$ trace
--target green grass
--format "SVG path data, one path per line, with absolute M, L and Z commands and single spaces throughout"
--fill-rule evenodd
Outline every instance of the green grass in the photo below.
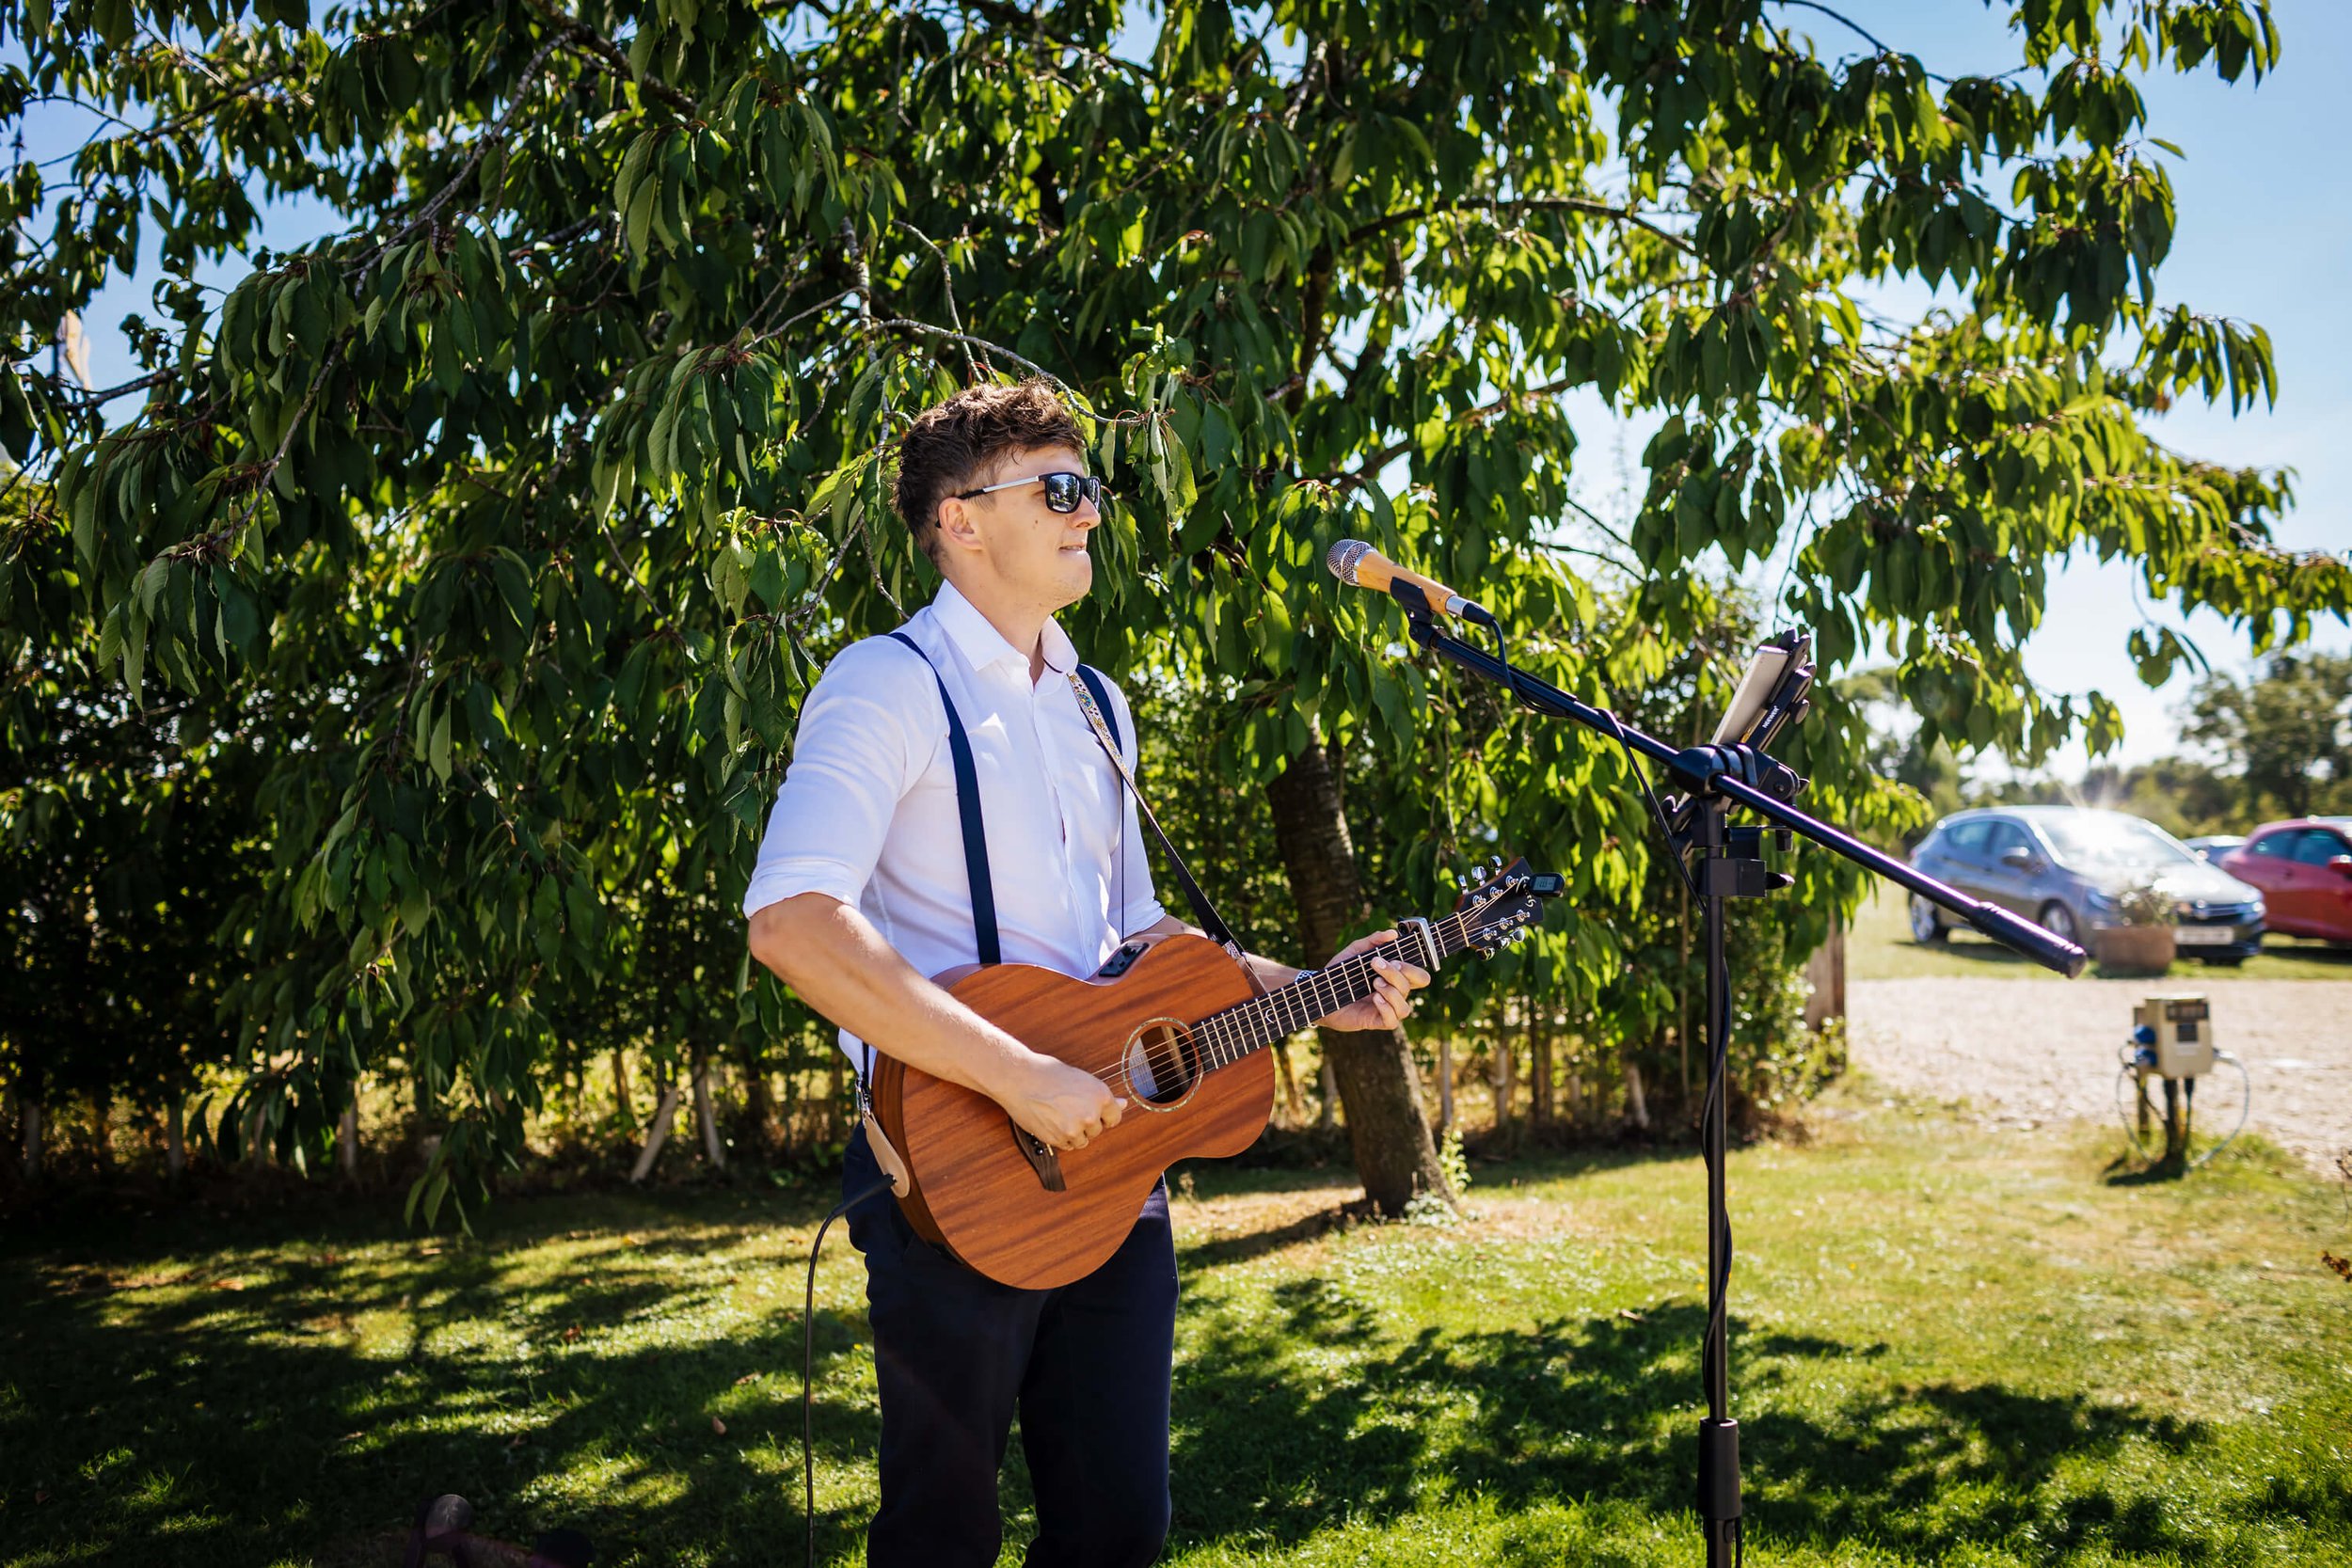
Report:
M 1894 887 L 1879 886 L 1862 907 L 1848 938 L 1848 979 L 1852 980 L 1949 976 L 2046 977 L 2052 973 L 1966 928 L 1950 933 L 1942 943 L 1919 944 L 1911 940 L 1907 924 L 1908 895 Z M 2274 934 L 2266 935 L 2263 953 L 2235 967 L 2210 964 L 2192 958 L 2178 958 L 2167 973 L 2175 977 L 2352 980 L 2352 947 Z
M 798 1562 L 799 1274 L 819 1202 L 807 1192 L 551 1196 L 493 1205 L 474 1241 L 412 1238 L 383 1219 L 176 1213 L 17 1233 L 0 1262 L 0 1562 L 362 1563 L 396 1561 L 396 1526 L 424 1495 L 457 1490 L 509 1537 L 560 1522 L 588 1528 L 612 1565 Z M 1821 1108 L 1814 1142 L 1736 1154 L 1733 1377 L 1746 1469 L 1749 1541 L 1757 1564 L 2335 1564 L 2352 1551 L 2352 1291 L 2320 1265 L 2321 1249 L 2352 1250 L 2345 1198 L 2249 1144 L 2183 1181 L 2119 1181 L 2108 1139 L 2082 1131 L 1995 1137 L 1852 1087 Z M 1185 1277 L 1174 1411 L 1176 1530 L 1174 1564 L 1693 1563 L 1700 1544 L 1690 1506 L 1702 1295 L 1699 1167 L 1690 1155 L 1613 1153 L 1479 1168 L 1471 1224 L 1324 1227 L 1346 1191 L 1317 1176 L 1204 1167 L 1176 1203 Z M 824 1559 L 855 1561 L 877 1419 L 857 1259 L 833 1240 L 820 1273 L 817 1432 Z M 1007 1486 L 1009 1544 L 1033 1528 L 1017 1459 Z

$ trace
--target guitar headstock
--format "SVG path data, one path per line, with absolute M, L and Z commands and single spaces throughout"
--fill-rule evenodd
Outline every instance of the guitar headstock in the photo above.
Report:
M 1540 901 L 1563 895 L 1566 880 L 1556 874 L 1535 872 L 1522 857 L 1505 866 L 1500 856 L 1472 869 L 1471 885 L 1457 901 L 1454 914 L 1463 927 L 1464 944 L 1490 958 L 1505 943 L 1526 940 L 1540 919 Z

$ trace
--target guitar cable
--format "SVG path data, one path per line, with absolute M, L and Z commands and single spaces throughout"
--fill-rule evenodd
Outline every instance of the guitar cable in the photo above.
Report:
M 817 1559 L 813 1459 L 813 1354 L 814 1286 L 820 1249 L 830 1226 L 858 1205 L 893 1188 L 892 1179 L 886 1175 L 864 1190 L 844 1200 L 826 1215 L 817 1233 L 806 1266 L 803 1323 L 803 1456 L 807 1568 L 816 1568 Z

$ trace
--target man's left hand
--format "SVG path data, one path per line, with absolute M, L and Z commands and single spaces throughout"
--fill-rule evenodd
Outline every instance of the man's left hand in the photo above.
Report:
M 1400 958 L 1374 958 L 1374 990 L 1372 994 L 1319 1021 L 1320 1026 L 1347 1031 L 1398 1028 L 1412 1010 L 1411 992 L 1430 984 L 1430 973 Z M 1395 942 L 1398 933 L 1392 928 L 1360 937 L 1334 957 L 1332 965 Z

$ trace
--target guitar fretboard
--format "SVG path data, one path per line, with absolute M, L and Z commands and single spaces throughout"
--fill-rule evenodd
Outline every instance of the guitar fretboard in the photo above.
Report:
M 1295 1033 L 1371 994 L 1376 974 L 1372 961 L 1376 957 L 1405 961 L 1434 972 L 1440 961 L 1468 946 L 1469 911 L 1427 925 L 1406 925 L 1394 943 L 1302 975 L 1262 997 L 1220 1011 L 1200 1022 L 1193 1030 L 1204 1070 L 1222 1067 Z

